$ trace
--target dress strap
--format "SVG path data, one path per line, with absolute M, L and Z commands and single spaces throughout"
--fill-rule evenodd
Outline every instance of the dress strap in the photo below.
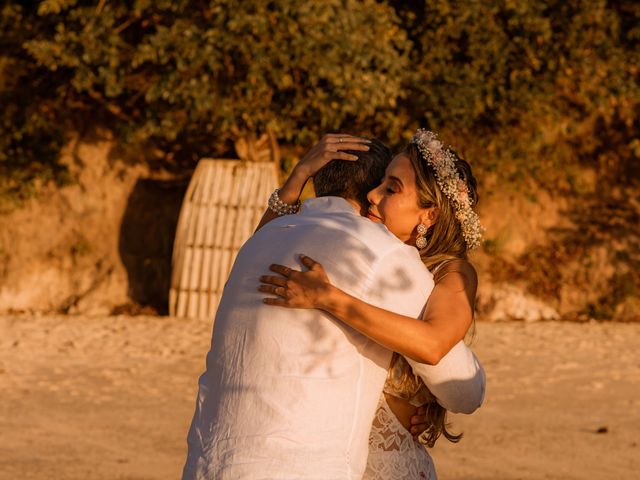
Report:
M 454 259 L 447 259 L 449 260 L 445 260 L 435 266 L 431 272 L 435 278 L 436 273 L 443 267 L 448 264 L 454 261 Z

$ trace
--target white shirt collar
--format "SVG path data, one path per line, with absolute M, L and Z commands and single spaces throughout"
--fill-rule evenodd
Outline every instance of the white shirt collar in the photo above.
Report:
M 318 197 L 309 199 L 304 202 L 301 209 L 301 213 L 312 213 L 317 211 L 336 213 L 341 212 L 359 215 L 353 205 L 343 198 L 334 196 L 327 196 L 323 197 Z

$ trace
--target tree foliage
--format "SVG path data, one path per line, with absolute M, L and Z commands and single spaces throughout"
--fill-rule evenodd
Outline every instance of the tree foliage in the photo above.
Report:
M 40 111 L 42 102 L 54 103 L 48 128 L 54 131 L 71 120 L 91 115 L 110 122 L 126 141 L 140 142 L 155 141 L 169 152 L 185 154 L 190 161 L 200 156 L 221 153 L 230 148 L 232 140 L 243 134 L 271 129 L 283 142 L 307 142 L 319 132 L 346 128 L 364 129 L 376 124 L 386 128 L 398 128 L 395 114 L 396 100 L 402 93 L 403 70 L 407 67 L 409 45 L 391 7 L 371 0 L 332 0 L 313 2 L 255 0 L 243 2 L 219 0 L 209 2 L 136 0 L 131 8 L 126 2 L 47 1 L 24 8 L 12 1 L 2 12 L 4 26 L 21 25 L 17 33 L 3 40 L 9 60 L 24 59 L 20 66 L 29 82 L 45 82 L 41 97 L 29 102 Z M 19 79 L 3 90 L 9 97 L 15 90 L 30 91 Z M 37 135 L 29 116 L 16 123 L 33 135 Z M 13 158 L 18 146 L 9 145 L 2 149 Z
M 178 168 L 191 168 L 198 157 L 228 153 L 237 137 L 271 129 L 283 143 L 305 146 L 327 131 L 361 132 L 376 135 L 396 146 L 406 141 L 416 126 L 434 128 L 466 155 L 480 172 L 512 180 L 515 186 L 532 179 L 568 190 L 580 190 L 575 172 L 586 165 L 614 178 L 632 179 L 637 174 L 640 145 L 638 138 L 640 6 L 631 0 L 470 1 L 432 0 L 422 2 L 359 0 L 295 1 L 169 0 L 120 2 L 69 0 L 48 0 L 27 2 L 7 1 L 1 9 L 0 97 L 3 107 L 0 119 L 0 169 L 16 188 L 36 177 L 65 178 L 56 158 L 66 132 L 91 122 L 110 125 L 123 141 L 156 144 Z
M 516 175 L 532 175 L 543 181 L 571 173 L 571 164 L 596 161 L 604 150 L 614 153 L 626 168 L 638 159 L 638 109 L 640 94 L 638 86 L 638 50 L 640 7 L 632 2 L 578 1 L 554 1 L 454 2 L 447 0 L 433 0 L 424 3 L 422 10 L 400 8 L 403 24 L 407 25 L 413 45 L 412 60 L 417 67 L 410 84 L 413 111 L 410 116 L 460 139 L 473 149 L 473 157 L 485 167 Z

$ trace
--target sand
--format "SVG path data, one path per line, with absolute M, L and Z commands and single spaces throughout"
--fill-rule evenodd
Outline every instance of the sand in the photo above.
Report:
M 160 317 L 0 316 L 0 479 L 179 479 L 186 448 L 186 434 L 192 415 L 198 375 L 202 372 L 212 330 L 209 322 Z M 489 380 L 485 405 L 472 416 L 452 416 L 453 429 L 466 435 L 457 446 L 441 440 L 433 452 L 440 480 L 469 479 L 640 479 L 640 353 L 640 324 L 512 323 L 479 323 L 473 348 L 482 360 Z

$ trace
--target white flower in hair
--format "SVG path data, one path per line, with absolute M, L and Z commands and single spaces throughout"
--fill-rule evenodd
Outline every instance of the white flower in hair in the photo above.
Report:
M 468 187 L 464 180 L 459 177 L 455 164 L 455 157 L 449 149 L 444 149 L 442 144 L 438 139 L 436 133 L 423 129 L 418 129 L 411 142 L 416 144 L 425 161 L 433 168 L 438 186 L 453 204 L 456 218 L 460 223 L 464 239 L 469 249 L 477 248 L 481 242 L 483 229 L 477 214 L 473 209 Z

